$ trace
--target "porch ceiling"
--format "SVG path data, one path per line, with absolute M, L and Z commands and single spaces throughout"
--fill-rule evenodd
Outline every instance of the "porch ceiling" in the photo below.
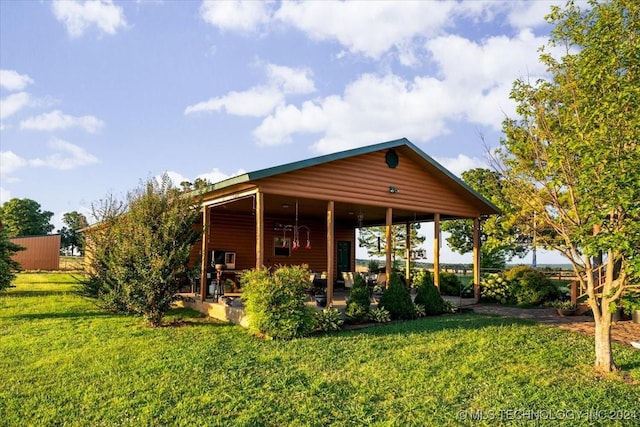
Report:
M 327 201 L 278 195 L 266 194 L 264 198 L 264 205 L 265 216 L 295 218 L 296 206 L 296 199 L 298 203 L 298 215 L 301 220 L 306 218 L 320 220 L 326 218 Z M 343 223 L 352 223 L 354 227 L 358 227 L 358 215 L 363 214 L 362 226 L 373 226 L 384 225 L 386 220 L 386 207 L 340 202 L 335 202 L 335 220 Z M 238 214 L 251 214 L 254 210 L 254 198 L 250 196 L 240 199 L 234 200 L 212 207 L 213 212 L 222 212 Z M 401 209 L 393 209 L 393 223 L 416 222 L 428 222 L 433 221 L 434 213 L 415 212 Z M 451 219 L 443 215 L 440 219 Z

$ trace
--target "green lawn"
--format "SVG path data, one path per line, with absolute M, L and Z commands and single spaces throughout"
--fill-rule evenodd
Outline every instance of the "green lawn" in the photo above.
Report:
M 72 276 L 61 274 L 19 274 L 15 287 L 0 297 L 0 425 L 136 426 L 159 425 L 212 426 L 312 426 L 545 425 L 640 425 L 640 352 L 615 345 L 617 364 L 628 373 L 626 381 L 619 376 L 603 378 L 592 375 L 592 338 L 526 322 L 479 315 L 449 315 L 287 341 L 264 341 L 252 337 L 241 327 L 204 320 L 193 312 L 182 310 L 171 313 L 174 326 L 151 329 L 136 317 L 101 313 L 91 301 L 75 295 Z M 608 410 L 639 419 L 615 421 Z M 601 419 L 588 421 L 581 411 L 589 410 Z M 470 416 L 483 416 L 485 420 L 469 421 Z M 541 422 L 525 420 L 535 417 L 545 418 Z

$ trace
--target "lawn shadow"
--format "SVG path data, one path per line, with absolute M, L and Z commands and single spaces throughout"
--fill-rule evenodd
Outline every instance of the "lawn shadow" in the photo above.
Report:
M 74 319 L 99 317 L 110 316 L 119 316 L 118 314 L 103 312 L 72 311 L 67 312 L 58 312 L 36 313 L 19 314 L 8 316 L 0 316 L 0 318 L 18 320 L 34 320 L 57 319 Z
M 52 296 L 69 295 L 73 295 L 77 294 L 77 291 L 68 289 L 64 290 L 30 290 L 10 291 L 4 294 L 5 297 L 43 297 Z

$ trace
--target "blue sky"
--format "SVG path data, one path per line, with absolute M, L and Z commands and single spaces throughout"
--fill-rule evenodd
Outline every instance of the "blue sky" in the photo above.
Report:
M 122 195 L 147 179 L 167 171 L 176 183 L 200 177 L 215 181 L 234 175 L 342 150 L 405 137 L 456 174 L 474 167 L 486 166 L 485 146 L 498 146 L 502 119 L 516 114 L 508 93 L 515 79 L 545 77 L 537 49 L 546 43 L 550 29 L 543 17 L 557 1 L 400 1 L 315 2 L 67 1 L 0 1 L 0 202 L 14 198 L 31 198 L 53 213 L 57 230 L 63 213 L 76 210 L 89 215 L 91 204 L 109 194 Z M 443 248 L 442 261 L 470 261 L 470 256 L 458 256 Z M 556 255 L 538 255 L 539 262 L 562 262 Z M 433 251 L 430 239 L 426 245 L 429 260 Z

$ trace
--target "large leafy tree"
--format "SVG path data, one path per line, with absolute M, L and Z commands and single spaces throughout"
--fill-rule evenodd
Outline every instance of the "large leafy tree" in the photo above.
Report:
M 88 226 L 88 223 L 85 215 L 75 211 L 64 213 L 62 220 L 65 226 L 58 230 L 61 235 L 61 244 L 62 248 L 66 249 L 73 255 L 76 249 L 81 253 L 83 252 L 83 243 L 82 234 L 78 231 Z
M 19 272 L 21 268 L 19 263 L 12 259 L 12 256 L 17 252 L 24 249 L 23 247 L 11 242 L 9 235 L 8 228 L 4 226 L 0 220 L 0 292 L 9 287 L 17 272 Z
M 0 217 L 7 228 L 11 237 L 21 236 L 40 235 L 49 234 L 55 227 L 50 223 L 53 213 L 49 211 L 42 211 L 41 206 L 38 202 L 26 198 L 22 199 L 14 198 L 3 204 L 0 208 Z
M 387 249 L 386 247 L 385 226 L 374 226 L 372 227 L 364 227 L 359 229 L 358 242 L 360 247 L 366 248 L 369 256 L 385 256 Z M 394 261 L 398 258 L 404 258 L 406 255 L 406 226 L 402 224 L 392 225 L 392 257 Z M 425 238 L 418 233 L 420 229 L 420 223 L 411 223 L 410 228 L 410 247 L 414 249 L 417 248 L 424 242 Z
M 540 60 L 546 65 L 551 78 L 532 83 L 521 79 L 515 82 L 511 97 L 517 102 L 519 119 L 506 119 L 503 125 L 505 136 L 499 151 L 506 179 L 506 196 L 524 218 L 532 211 L 549 232 L 538 237 L 538 244 L 559 251 L 567 257 L 587 294 L 595 323 L 595 366 L 597 370 L 608 372 L 616 369 L 611 349 L 611 311 L 625 290 L 638 285 L 640 278 L 640 137 L 640 3 L 634 0 L 612 0 L 604 2 L 590 2 L 588 8 L 582 9 L 570 1 L 564 8 L 554 7 L 547 20 L 554 26 L 548 47 L 562 50 L 562 55 L 552 55 L 546 47 L 541 50 Z M 605 276 L 600 284 L 599 271 Z
M 503 269 L 509 259 L 526 254 L 533 238 L 517 224 L 508 213 L 510 206 L 505 200 L 503 192 L 503 179 L 499 173 L 488 169 L 478 168 L 462 172 L 463 181 L 501 210 L 502 214 L 494 215 L 482 220 L 480 232 L 481 250 L 481 267 L 487 269 Z M 455 220 L 442 222 L 441 230 L 448 233 L 447 241 L 449 246 L 452 250 L 461 254 L 465 254 L 473 251 L 473 220 Z
M 188 270 L 187 264 L 190 252 L 200 234 L 194 226 L 200 216 L 198 199 L 172 186 L 170 178 L 166 174 L 159 180 L 151 179 L 127 195 L 126 201 L 122 202 L 111 196 L 103 200 L 94 210 L 98 224 L 89 230 L 86 247 L 91 275 L 87 285 L 88 290 L 102 298 L 110 308 L 129 310 L 140 314 L 154 326 L 160 325 L 164 315 L 169 308 Z

